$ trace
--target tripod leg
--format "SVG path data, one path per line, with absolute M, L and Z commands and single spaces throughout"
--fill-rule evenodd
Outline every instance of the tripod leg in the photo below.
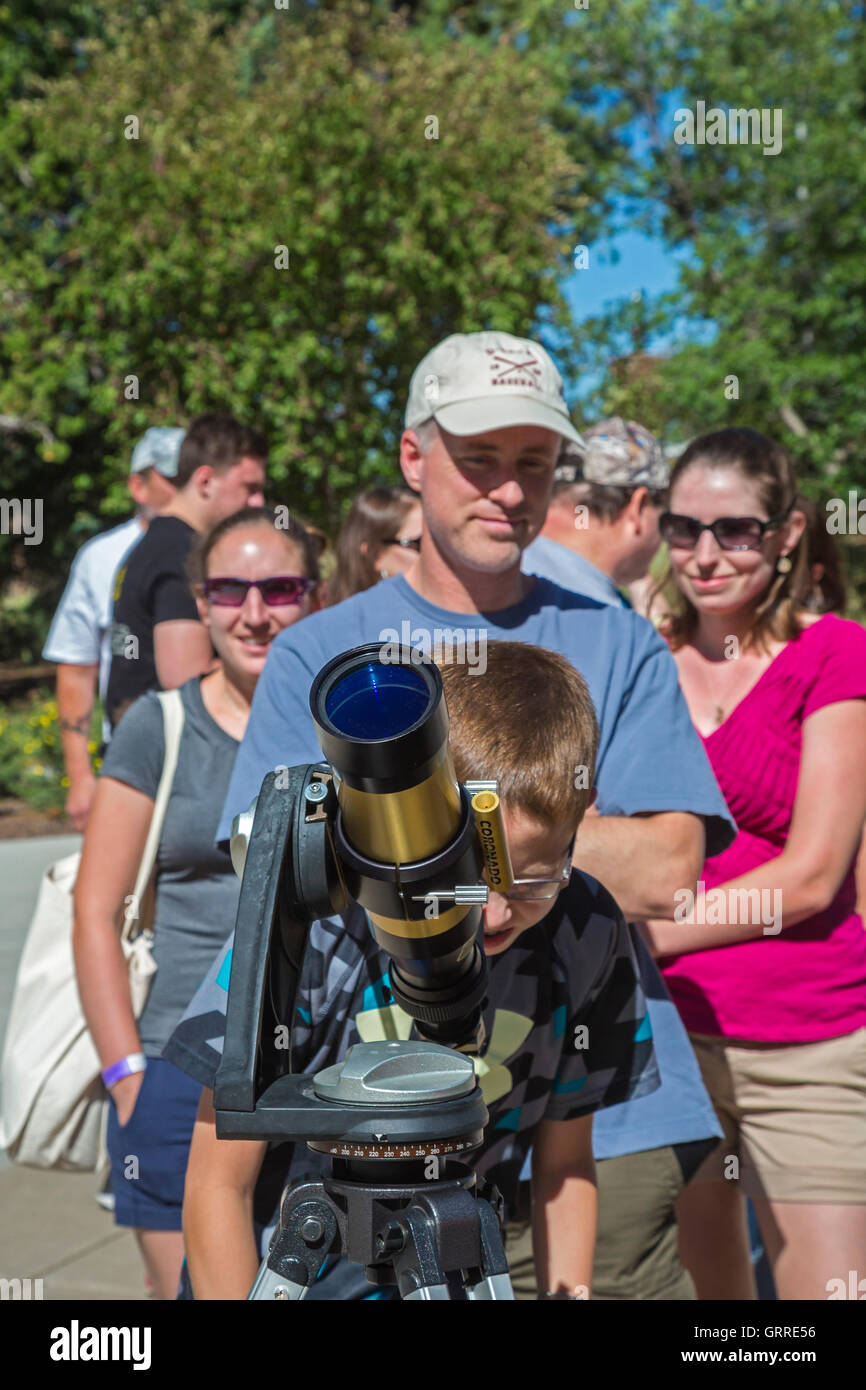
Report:
M 248 1296 L 248 1301 L 253 1300 L 269 1301 L 276 1300 L 302 1300 L 308 1292 L 308 1285 L 294 1282 L 270 1268 L 266 1257 L 262 1264 Z
M 419 1205 L 409 1205 L 384 1236 L 384 1243 L 393 1249 L 393 1266 L 401 1298 L 405 1301 L 431 1301 L 450 1300 L 450 1293 L 446 1276 L 441 1261 L 437 1225 Z
M 272 1239 L 268 1254 L 260 1269 L 247 1300 L 300 1300 L 306 1296 L 328 1254 L 335 1248 L 342 1250 L 339 1225 L 327 1195 L 319 1184 L 308 1183 L 294 1189 L 288 1188 L 283 1196 L 279 1224 Z
M 514 1300 L 514 1296 L 506 1259 L 499 1220 L 494 1210 L 482 1197 L 476 1202 L 480 1227 L 481 1255 L 481 1277 L 471 1284 L 466 1284 L 466 1299 L 475 1301 Z
M 443 1285 L 436 1285 L 418 1288 L 404 1296 L 404 1301 L 429 1300 L 450 1300 L 450 1295 L 447 1284 Z
M 514 1300 L 514 1296 L 509 1273 L 484 1276 L 474 1284 L 465 1286 L 467 1299 L 475 1301 Z
M 473 1198 L 467 1191 L 452 1191 L 416 1193 L 416 1198 L 379 1237 L 382 1249 L 390 1252 L 401 1296 L 404 1301 L 445 1300 L 451 1297 L 445 1270 L 478 1270 L 478 1277 L 464 1286 L 467 1298 L 475 1301 L 514 1300 L 497 1214 L 484 1198 Z

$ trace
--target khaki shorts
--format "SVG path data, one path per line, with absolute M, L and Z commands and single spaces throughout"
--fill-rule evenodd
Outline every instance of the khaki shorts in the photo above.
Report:
M 866 1203 L 866 1027 L 849 1034 L 813 1043 L 776 1045 L 690 1033 L 703 1077 L 726 1137 L 699 1168 L 693 1180 L 738 1179 L 746 1196 L 782 1202 L 845 1204 Z
M 684 1186 L 682 1172 L 671 1146 L 596 1162 L 599 1211 L 591 1294 L 592 1300 L 695 1300 L 694 1284 L 679 1259 L 675 1204 Z M 505 1249 L 516 1300 L 536 1299 L 537 1293 L 530 1223 L 525 1221 L 510 1223 L 505 1230 Z

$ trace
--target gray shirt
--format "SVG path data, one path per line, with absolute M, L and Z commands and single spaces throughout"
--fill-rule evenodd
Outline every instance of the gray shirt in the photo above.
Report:
M 537 575 L 565 588 L 601 602 L 621 607 L 629 607 L 610 577 L 580 554 L 566 546 L 540 534 L 523 552 L 521 567 L 524 573 Z
M 174 782 L 163 825 L 157 857 L 157 881 L 153 952 L 158 968 L 138 1026 L 143 1050 L 147 1056 L 159 1056 L 223 943 L 234 927 L 240 885 L 227 854 L 214 846 L 217 824 L 239 743 L 217 725 L 203 704 L 199 676 L 180 687 L 185 719 Z M 100 773 L 113 778 L 155 798 L 164 760 L 165 745 L 162 710 L 155 692 L 148 692 L 130 707 L 115 731 Z

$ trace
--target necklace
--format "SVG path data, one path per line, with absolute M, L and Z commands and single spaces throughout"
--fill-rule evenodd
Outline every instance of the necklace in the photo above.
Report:
M 716 729 L 725 721 L 727 716 L 748 693 L 761 678 L 770 662 L 761 664 L 757 670 L 752 666 L 747 667 L 748 681 L 742 694 L 744 682 L 740 680 L 732 682 L 721 703 L 711 683 L 708 687 L 701 669 L 701 680 L 703 691 L 712 707 L 712 717 Z

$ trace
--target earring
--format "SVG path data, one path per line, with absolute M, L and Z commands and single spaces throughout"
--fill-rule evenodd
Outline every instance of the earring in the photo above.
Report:
M 781 555 L 777 561 L 776 568 L 777 572 L 781 574 L 788 574 L 792 569 L 793 563 L 788 555 Z

